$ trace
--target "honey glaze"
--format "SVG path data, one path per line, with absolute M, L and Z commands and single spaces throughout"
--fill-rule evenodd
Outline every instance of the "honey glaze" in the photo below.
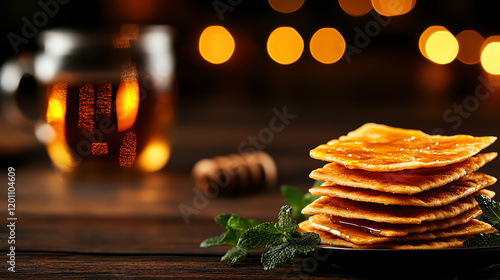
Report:
M 339 163 L 350 169 L 362 169 L 370 171 L 395 171 L 407 169 L 414 169 L 424 167 L 438 167 L 461 161 L 474 155 L 494 142 L 497 137 L 475 137 L 467 135 L 444 136 L 438 135 L 429 135 L 417 130 L 409 130 L 374 124 L 366 124 L 347 135 L 331 141 L 314 149 L 309 152 L 312 158 Z
M 480 207 L 476 205 L 476 207 L 465 212 L 455 217 L 442 220 L 422 222 L 423 223 L 415 225 L 411 224 L 397 224 L 379 223 L 367 220 L 346 218 L 335 216 L 329 216 L 332 223 L 336 224 L 349 226 L 376 236 L 404 236 L 413 233 L 422 233 L 422 232 L 439 230 L 466 223 L 478 216 L 482 213 Z
M 464 224 L 458 225 L 441 230 L 433 231 L 429 231 L 421 233 L 414 233 L 403 236 L 386 237 L 380 236 L 376 236 L 353 227 L 342 224 L 338 224 L 331 221 L 328 216 L 322 215 L 316 215 L 309 218 L 309 222 L 314 228 L 328 232 L 336 236 L 356 244 L 369 244 L 393 242 L 401 242 L 425 240 L 433 240 L 437 238 L 445 238 L 455 236 L 468 235 L 492 230 L 491 225 L 476 220 L 472 220 Z
M 330 216 L 330 221 L 333 223 L 337 224 L 341 224 L 353 227 L 358 229 L 376 236 L 385 236 L 380 233 L 382 233 L 382 229 L 380 227 L 380 223 L 376 223 L 371 221 L 360 219 L 355 219 L 345 218 L 334 216 Z
M 309 221 L 304 221 L 298 226 L 300 226 L 299 230 L 303 232 L 315 232 L 320 236 L 322 244 L 338 247 L 343 247 L 359 249 L 430 249 L 439 249 L 463 247 L 462 243 L 471 235 L 456 236 L 456 237 L 427 240 L 405 242 L 389 243 L 382 243 L 363 245 L 357 244 L 337 237 L 325 231 L 314 228 Z

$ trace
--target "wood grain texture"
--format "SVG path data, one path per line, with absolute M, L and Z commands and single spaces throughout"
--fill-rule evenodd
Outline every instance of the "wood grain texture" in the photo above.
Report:
M 18 228 L 17 235 L 19 241 L 17 246 L 18 250 L 32 251 L 67 252 L 98 253 L 120 253 L 127 254 L 148 253 L 171 254 L 197 254 L 204 255 L 224 252 L 224 248 L 216 247 L 205 249 L 199 248 L 199 244 L 206 238 L 224 233 L 224 229 L 218 226 L 214 221 L 206 219 L 193 220 L 190 224 L 186 224 L 183 219 L 135 218 L 60 218 L 54 217 L 50 218 L 24 218 Z
M 345 280 L 364 279 L 373 279 L 375 272 L 357 271 L 348 271 L 327 265 L 311 266 L 301 258 L 296 258 L 294 264 L 287 264 L 278 267 L 274 270 L 266 271 L 262 269 L 259 256 L 254 254 L 231 267 L 220 261 L 218 256 L 163 255 L 147 256 L 66 254 L 26 253 L 20 253 L 19 260 L 16 273 L 9 273 L 9 279 L 112 279 L 119 280 L 126 279 L 177 278 L 244 279 L 341 279 Z M 451 275 L 449 279 L 495 279 L 500 273 L 500 266 L 495 266 L 488 269 L 457 275 Z M 384 277 L 397 276 L 384 273 Z M 397 275 L 406 279 L 412 278 L 407 276 Z

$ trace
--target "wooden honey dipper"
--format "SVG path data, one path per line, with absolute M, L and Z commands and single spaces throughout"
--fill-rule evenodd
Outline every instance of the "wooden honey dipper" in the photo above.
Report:
M 258 152 L 236 154 L 232 154 L 224 156 L 219 156 L 208 159 L 203 159 L 197 162 L 194 166 L 192 172 L 196 187 L 203 192 L 209 197 L 214 197 L 220 194 L 235 195 L 254 192 L 273 187 L 276 183 L 277 175 L 277 169 L 274 160 L 266 152 L 256 151 Z

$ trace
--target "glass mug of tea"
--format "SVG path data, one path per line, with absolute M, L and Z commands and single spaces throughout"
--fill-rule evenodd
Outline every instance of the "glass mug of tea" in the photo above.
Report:
M 56 168 L 62 172 L 92 171 L 135 170 L 149 172 L 163 168 L 169 159 L 170 151 L 170 132 L 173 120 L 175 91 L 173 37 L 172 29 L 167 26 L 143 26 L 124 23 L 116 33 L 92 33 L 63 29 L 55 29 L 42 32 L 38 38 L 42 50 L 30 57 L 19 57 L 11 60 L 4 65 L 2 73 L 2 87 L 7 96 L 21 94 L 22 78 L 32 75 L 36 91 L 34 98 L 37 108 L 18 110 L 36 116 L 34 128 L 37 138 L 45 144 L 49 156 Z M 12 106 L 22 107 L 17 97 L 18 102 Z

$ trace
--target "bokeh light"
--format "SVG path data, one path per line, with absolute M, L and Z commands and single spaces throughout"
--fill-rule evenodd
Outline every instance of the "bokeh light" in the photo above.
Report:
M 424 57 L 435 63 L 440 64 L 445 64 L 449 63 L 454 60 L 458 53 L 459 47 L 457 39 L 445 28 L 441 26 L 431 26 L 424 31 L 421 36 L 419 40 L 419 48 Z
M 138 158 L 138 166 L 143 170 L 147 172 L 153 172 L 162 169 L 167 163 L 170 156 L 170 147 L 166 141 L 159 139 L 154 139 L 147 145 Z
M 372 0 L 372 5 L 376 12 L 384 16 L 390 17 L 391 16 L 397 16 L 405 14 L 409 12 L 414 6 L 417 0 Z
M 466 64 L 474 64 L 479 62 L 480 58 L 481 46 L 485 39 L 477 32 L 473 30 L 464 30 L 458 34 L 456 38 L 459 44 L 459 51 L 457 57 L 457 59 Z
M 426 52 L 426 44 L 428 40 L 432 34 L 438 31 L 446 31 L 447 29 L 442 26 L 431 26 L 422 32 L 422 33 L 419 39 L 419 49 L 423 56 L 429 59 Z
M 119 86 L 116 97 L 116 107 L 118 127 L 118 131 L 122 131 L 126 130 L 134 125 L 137 116 L 139 105 L 139 86 L 137 81 L 122 81 Z
M 140 97 L 139 86 L 137 78 L 137 70 L 134 64 L 130 62 L 124 65 L 121 73 L 121 81 L 117 91 L 116 98 L 117 129 L 119 131 L 124 131 L 128 129 L 133 126 L 136 120 L 138 112 L 139 106 Z
M 268 0 L 270 6 L 276 11 L 282 13 L 291 13 L 297 10 L 304 4 L 305 0 Z
M 343 37 L 336 29 L 332 28 L 320 28 L 312 37 L 310 43 L 310 50 L 313 57 L 320 62 L 325 64 L 329 64 L 337 62 L 343 55 L 346 47 L 345 41 Z
M 368 13 L 372 10 L 372 5 L 371 0 L 338 0 L 339 4 L 343 11 L 348 14 L 352 16 L 360 16 L 364 15 Z
M 46 116 L 46 120 L 48 124 L 63 124 L 65 120 L 66 114 L 67 85 L 66 83 L 58 83 L 49 87 L 50 96 L 49 96 L 47 109 Z
M 47 145 L 47 151 L 49 156 L 56 167 L 63 171 L 68 172 L 72 170 L 76 165 L 76 161 L 67 145 L 66 138 L 66 116 L 67 84 L 65 83 L 58 83 L 49 87 L 49 97 L 46 115 L 46 124 L 37 125 L 35 132 L 38 139 Z
M 429 59 L 436 63 L 441 64 L 445 64 L 449 63 L 454 60 L 457 55 L 459 46 L 457 41 L 455 37 L 449 32 L 443 31 L 438 31 L 432 35 L 429 39 L 426 44 L 426 51 Z
M 304 43 L 302 38 L 298 32 L 291 27 L 279 27 L 274 30 L 270 35 L 267 42 L 267 50 L 270 57 L 275 61 L 281 64 L 287 65 L 292 63 L 299 59 L 303 51 L 304 47 Z
M 199 40 L 199 49 L 200 53 L 205 60 L 211 63 L 216 64 L 220 64 L 225 62 L 230 59 L 234 51 L 235 47 L 235 43 L 233 38 L 231 34 L 224 27 L 220 26 L 208 26 L 202 33 Z
M 485 40 L 481 49 L 481 54 L 480 58 L 481 64 L 485 71 L 491 74 L 496 75 L 500 75 L 500 36 L 491 36 Z

